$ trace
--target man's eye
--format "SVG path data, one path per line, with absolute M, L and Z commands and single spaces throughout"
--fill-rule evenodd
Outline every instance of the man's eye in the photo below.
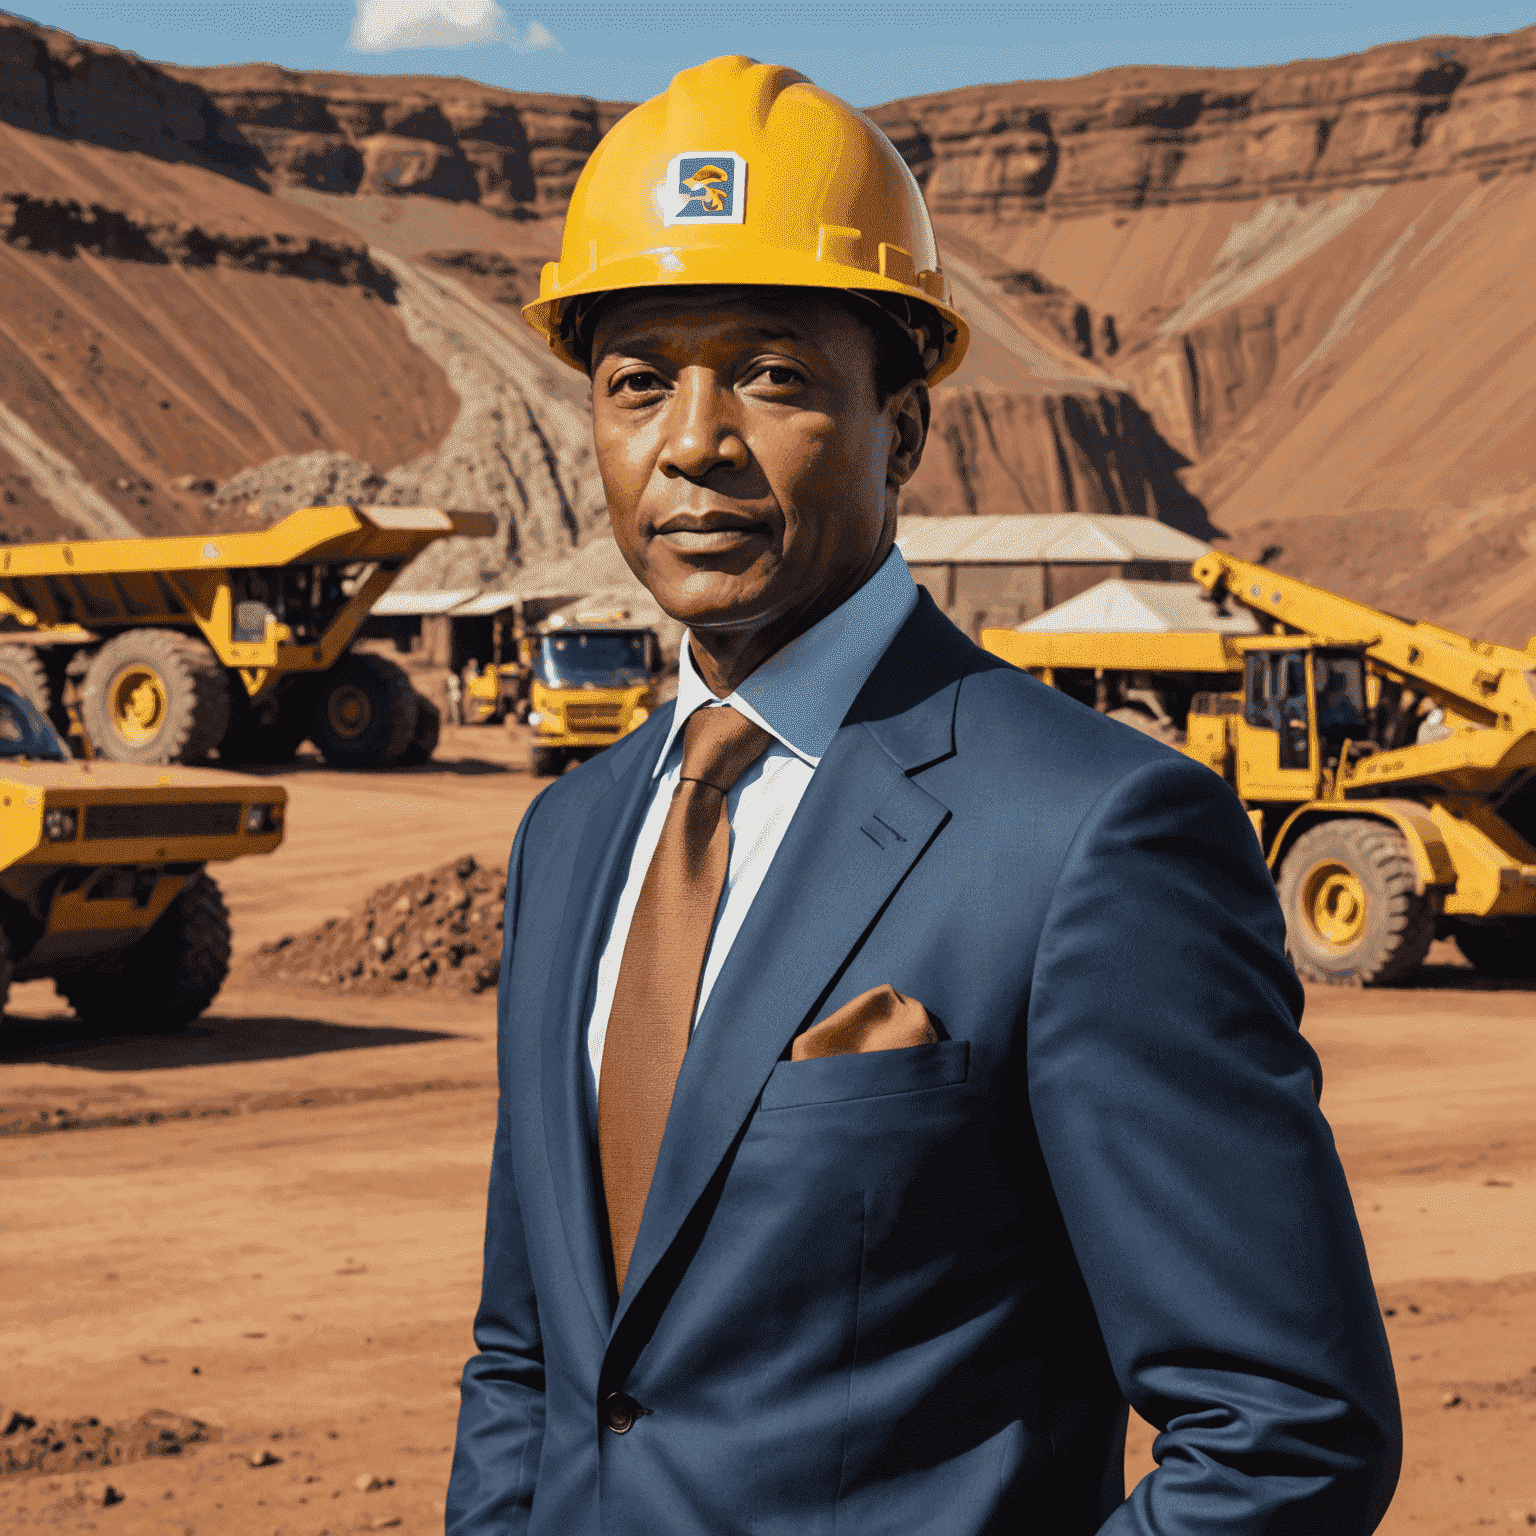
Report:
M 659 376 L 653 372 L 645 371 L 623 375 L 610 385 L 610 393 L 649 394 L 662 388 L 662 382 Z
M 768 365 L 761 370 L 757 378 L 774 388 L 783 388 L 795 386 L 803 382 L 803 377 L 797 370 L 785 365 Z

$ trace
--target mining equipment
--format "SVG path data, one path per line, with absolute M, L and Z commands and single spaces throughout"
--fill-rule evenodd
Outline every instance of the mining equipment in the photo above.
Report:
M 1191 574 L 1220 616 L 1247 609 L 1256 619 L 1255 634 L 983 631 L 985 648 L 1104 711 L 1137 725 L 1222 775 L 1242 798 L 1278 886 L 1293 964 L 1307 980 L 1353 985 L 1391 983 L 1419 966 L 1436 936 L 1450 936 L 1475 968 L 1496 977 L 1536 975 L 1536 637 L 1522 652 L 1386 613 L 1214 551 L 1195 561 Z
M 177 1029 L 204 1011 L 215 998 L 229 970 L 231 939 L 228 912 L 207 863 L 274 851 L 283 839 L 286 792 L 270 783 L 192 768 L 156 768 L 99 761 L 74 761 L 44 715 L 14 689 L 0 683 L 0 1014 L 12 981 L 48 977 L 85 1025 L 128 1033 Z
M 288 760 L 307 737 L 333 766 L 364 767 L 426 761 L 436 744 L 440 715 L 435 705 L 415 692 L 404 669 L 383 657 L 351 647 L 372 606 L 426 545 L 449 535 L 485 536 L 496 531 L 493 514 L 411 507 L 327 506 L 298 510 L 266 530 L 209 535 L 3 546 L 0 556 L 0 678 L 67 732 L 88 739 L 101 759 L 142 764 L 201 761 L 216 749 L 222 763 L 272 764 Z
M 653 629 L 628 623 L 622 614 L 578 615 L 573 621 L 558 613 L 522 642 L 529 676 L 527 724 L 535 731 L 530 748 L 530 772 L 540 776 L 557 776 L 571 761 L 587 759 L 642 724 L 656 705 L 656 685 L 662 666 L 660 640 Z

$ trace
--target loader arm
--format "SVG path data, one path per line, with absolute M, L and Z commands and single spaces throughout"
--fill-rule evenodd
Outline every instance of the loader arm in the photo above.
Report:
M 1193 563 L 1192 576 L 1214 599 L 1226 596 L 1264 618 L 1284 625 L 1286 629 L 1330 642 L 1359 644 L 1377 669 L 1432 696 L 1444 709 L 1472 726 L 1495 726 L 1517 735 L 1536 731 L 1536 639 L 1523 651 L 1466 637 L 1430 623 L 1409 621 L 1214 550 Z

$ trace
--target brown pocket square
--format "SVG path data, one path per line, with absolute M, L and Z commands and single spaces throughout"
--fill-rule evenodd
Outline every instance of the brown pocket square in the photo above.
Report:
M 863 993 L 805 1031 L 793 1041 L 791 1060 L 797 1062 L 831 1056 L 891 1050 L 938 1042 L 939 1037 L 923 1005 L 885 985 Z

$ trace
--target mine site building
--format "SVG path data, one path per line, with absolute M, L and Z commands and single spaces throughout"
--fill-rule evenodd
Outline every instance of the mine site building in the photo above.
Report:
M 1208 545 L 1152 518 L 1080 513 L 933 517 L 903 516 L 896 541 L 915 578 L 957 627 L 978 641 L 985 627 L 1015 627 L 1111 578 L 1142 582 L 1188 582 L 1192 562 L 1208 552 Z

